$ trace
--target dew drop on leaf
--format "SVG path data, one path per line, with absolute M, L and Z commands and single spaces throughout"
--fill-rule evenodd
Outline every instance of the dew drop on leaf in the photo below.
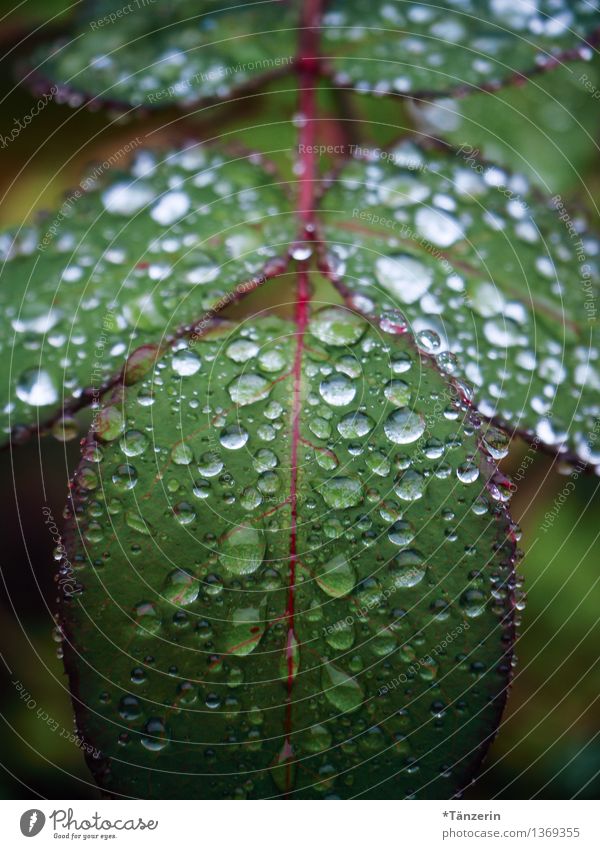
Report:
M 343 713 L 350 713 L 355 711 L 361 706 L 363 699 L 363 690 L 357 681 L 331 662 L 325 662 L 322 667 L 321 680 L 321 685 L 328 701 L 338 710 Z

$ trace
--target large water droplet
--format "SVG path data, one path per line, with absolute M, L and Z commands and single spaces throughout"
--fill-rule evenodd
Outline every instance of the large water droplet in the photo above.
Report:
M 231 618 L 223 630 L 222 641 L 222 652 L 241 657 L 249 654 L 254 651 L 266 629 L 265 615 L 266 609 L 266 598 L 258 607 L 250 606 L 237 608 L 232 611 Z
M 377 279 L 383 288 L 397 299 L 410 305 L 421 298 L 430 287 L 433 280 L 433 269 L 407 255 L 400 254 L 395 256 L 378 258 L 375 265 L 375 272 Z
M 350 439 L 364 437 L 372 430 L 375 425 L 374 421 L 368 416 L 361 412 L 354 412 L 346 415 L 338 422 L 337 427 L 338 431 L 343 438 Z
M 102 196 L 102 201 L 106 209 L 112 213 L 127 216 L 133 215 L 154 199 L 155 193 L 151 187 L 137 180 L 135 183 L 118 183 L 105 191 Z
M 356 394 L 356 387 L 353 381 L 342 374 L 335 374 L 323 380 L 319 387 L 319 391 L 323 399 L 329 404 L 333 406 L 344 406 L 350 403 L 354 398 Z
M 228 387 L 228 391 L 232 401 L 239 406 L 247 406 L 267 397 L 271 390 L 271 384 L 267 379 L 257 374 L 250 373 L 243 374 L 233 380 Z
M 172 361 L 172 368 L 175 373 L 183 377 L 192 375 L 198 372 L 201 366 L 201 359 L 192 351 L 184 349 L 176 352 L 173 356 Z
M 315 579 L 319 587 L 328 595 L 334 598 L 338 598 L 349 595 L 353 588 L 356 582 L 356 577 L 354 569 L 343 554 L 338 554 L 328 562 L 319 566 Z
M 173 191 L 163 195 L 151 211 L 150 216 L 158 223 L 165 226 L 169 226 L 182 217 L 187 213 L 191 205 L 191 201 L 188 195 L 180 191 Z
M 355 506 L 362 502 L 363 498 L 362 485 L 358 480 L 348 477 L 337 477 L 329 480 L 322 484 L 319 490 L 328 507 L 336 509 L 341 509 Z
M 426 572 L 423 557 L 418 551 L 408 549 L 399 553 L 393 562 L 390 570 L 392 575 L 392 583 L 397 588 L 412 588 L 421 582 L 424 577 Z
M 230 574 L 241 576 L 252 574 L 259 568 L 264 558 L 266 547 L 264 532 L 256 528 L 247 526 L 238 526 L 227 534 L 219 545 L 219 559 Z
M 179 606 L 186 606 L 191 604 L 197 599 L 199 592 L 199 584 L 196 578 L 181 569 L 176 569 L 169 574 L 163 592 L 163 596 L 172 603 Z
M 405 407 L 391 413 L 384 425 L 384 430 L 386 435 L 390 441 L 396 444 L 408 444 L 417 440 L 425 431 L 426 423 L 423 416 Z
M 248 432 L 242 427 L 235 425 L 225 427 L 220 435 L 220 442 L 222 446 L 230 450 L 237 450 L 244 446 L 248 440 L 249 436 Z
M 322 665 L 321 685 L 328 701 L 338 710 L 344 713 L 356 711 L 361 706 L 364 696 L 361 687 L 355 679 L 333 664 L 327 662 Z
M 58 391 L 49 373 L 43 369 L 32 368 L 27 370 L 20 375 L 16 388 L 16 395 L 22 401 L 32 406 L 37 407 L 45 406 L 51 404 L 56 403 L 58 399 Z
M 320 341 L 330 346 L 341 347 L 355 344 L 364 334 L 367 324 L 365 320 L 355 313 L 340 307 L 327 307 L 316 313 L 309 323 L 309 331 Z

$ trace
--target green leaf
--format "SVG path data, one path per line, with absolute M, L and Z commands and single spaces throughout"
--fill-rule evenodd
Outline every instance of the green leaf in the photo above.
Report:
M 569 459 L 600 464 L 595 424 L 600 416 L 597 312 L 600 242 L 587 232 L 583 216 L 568 212 L 560 195 L 544 201 L 523 177 L 479 161 L 467 148 L 450 153 L 427 151 L 405 142 L 392 150 L 373 152 L 370 159 L 350 162 L 324 196 L 319 213 L 321 266 L 356 310 L 411 329 L 424 351 L 435 354 L 442 369 L 474 386 L 474 402 L 485 417 Z M 60 410 L 95 402 L 124 366 L 128 383 L 148 368 L 164 341 L 181 327 L 211 316 L 286 268 L 289 256 L 295 256 L 296 217 L 292 203 L 275 179 L 254 162 L 252 157 L 229 160 L 198 145 L 160 157 L 141 151 L 131 170 L 74 197 L 47 223 L 3 239 L 8 261 L 3 268 L 0 300 L 6 320 L 0 332 L 4 386 L 10 384 L 8 404 L 3 407 L 2 431 L 48 422 Z M 315 332 L 322 343 L 351 344 L 362 333 L 358 318 L 337 322 L 337 311 L 324 309 Z M 253 383 L 243 374 L 233 389 L 236 404 L 266 389 L 268 380 Z M 344 431 L 360 440 L 365 423 L 352 415 L 342 421 Z M 286 282 L 273 282 L 272 299 L 286 302 Z M 197 362 L 182 355 L 181 372 L 197 370 Z M 97 427 L 111 430 L 121 422 L 102 418 Z M 402 400 L 402 380 L 387 389 Z M 333 377 L 331 393 L 345 391 Z
M 544 446 L 596 465 L 600 460 L 596 435 L 599 414 L 598 311 L 600 241 L 587 232 L 584 217 L 567 210 L 561 197 L 542 199 L 523 175 L 512 175 L 497 166 L 478 161 L 469 148 L 446 153 L 425 152 L 409 143 L 349 165 L 322 202 L 321 219 L 329 272 L 359 311 L 379 315 L 390 310 L 402 311 L 388 320 L 409 324 L 423 350 L 436 355 L 441 368 L 468 381 L 474 387 L 476 407 L 486 416 Z
M 587 36 L 600 26 L 599 9 L 583 0 L 573 2 L 546 0 L 531 2 L 527 0 L 472 0 L 437 2 L 431 5 L 413 2 L 392 3 L 388 2 L 365 3 L 360 0 L 333 0 L 327 7 L 323 28 L 323 53 L 332 60 L 336 82 L 365 91 L 419 95 L 428 94 L 461 93 L 470 87 L 495 88 L 508 81 L 517 81 L 523 74 L 553 66 L 566 58 L 563 53 L 570 51 L 582 58 L 591 58 L 592 52 Z
M 107 100 L 119 104 L 143 105 L 160 108 L 173 104 L 188 105 L 200 99 L 226 100 L 236 91 L 250 84 L 265 82 L 275 74 L 289 73 L 293 66 L 296 50 L 297 3 L 263 2 L 240 8 L 239 4 L 221 0 L 199 3 L 192 0 L 171 0 L 167 3 L 140 0 L 124 7 L 120 0 L 104 0 L 89 7 L 73 36 L 38 49 L 30 59 L 31 78 L 38 84 L 44 78 L 55 81 L 73 105 L 83 98 Z
M 456 388 L 406 336 L 388 333 L 342 307 L 311 310 L 303 301 L 295 323 L 272 316 L 249 318 L 239 325 L 225 323 L 197 339 L 180 339 L 139 382 L 121 390 L 110 402 L 126 419 L 126 433 L 89 437 L 74 483 L 66 568 L 72 568 L 83 592 L 62 601 L 61 624 L 79 731 L 102 756 L 89 761 L 99 783 L 109 793 L 148 798 L 200 798 L 447 797 L 469 782 L 499 721 L 510 670 L 514 544 L 501 478 L 480 446 L 480 425 Z M 182 372 L 179 362 L 193 355 L 200 368 Z M 402 398 L 388 387 L 400 381 L 406 386 Z M 351 414 L 362 436 L 343 424 Z
M 102 179 L 85 178 L 58 209 L 35 226 L 1 236 L 4 262 L 0 278 L 0 307 L 5 320 L 0 331 L 3 386 L 10 400 L 1 413 L 0 432 L 6 434 L 13 427 L 47 422 L 60 407 L 97 399 L 103 387 L 119 373 L 128 355 L 130 372 L 143 367 L 156 351 L 141 346 L 159 346 L 180 326 L 201 319 L 205 314 L 224 307 L 252 289 L 284 262 L 296 227 L 289 202 L 277 180 L 262 169 L 252 157 L 226 156 L 197 145 L 167 154 L 139 151 L 130 169 Z
M 132 4 L 128 13 L 119 0 L 91 5 L 72 37 L 39 49 L 30 60 L 29 83 L 51 79 L 63 89 L 62 97 L 77 105 L 83 98 L 108 100 L 116 103 L 158 107 L 172 104 L 187 105 L 206 99 L 226 100 L 246 88 L 259 86 L 274 75 L 294 71 L 299 39 L 305 26 L 298 26 L 303 5 L 295 0 L 226 7 L 222 2 L 204 2 L 199 12 L 197 3 L 185 0 L 147 6 Z M 431 7 L 418 3 L 362 2 L 358 0 L 334 0 L 324 5 L 319 31 L 323 61 L 322 72 L 339 85 L 366 91 L 409 95 L 461 93 L 472 87 L 494 88 L 573 58 L 590 58 L 600 15 L 598 8 L 582 0 L 572 2 L 545 0 L 538 2 L 440 2 Z

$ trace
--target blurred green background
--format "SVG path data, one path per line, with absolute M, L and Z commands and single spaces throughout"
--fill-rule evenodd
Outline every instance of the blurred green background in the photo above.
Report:
M 600 792 L 599 626 L 598 547 L 600 497 L 596 478 L 580 476 L 549 531 L 541 531 L 544 515 L 567 482 L 550 459 L 516 442 L 504 467 L 519 477 L 512 513 L 522 526 L 525 557 L 520 567 L 528 597 L 517 646 L 518 664 L 502 727 L 477 783 L 467 792 L 471 798 L 597 798 Z M 49 437 L 1 453 L 2 583 L 0 617 L 2 693 L 1 798 L 97 798 L 78 746 L 68 739 L 74 725 L 66 682 L 53 638 L 53 540 L 44 523 L 43 507 L 49 508 L 59 527 L 70 475 L 79 457 L 78 440 L 64 444 Z M 562 194 L 575 208 L 583 208 L 598 227 L 600 192 L 600 106 L 581 77 L 600 85 L 600 61 L 574 65 L 535 78 L 526 88 L 511 88 L 498 95 L 475 95 L 464 101 L 406 107 L 400 100 L 357 97 L 341 105 L 332 93 L 321 92 L 324 116 L 342 106 L 348 119 L 340 125 L 323 121 L 320 134 L 330 143 L 339 136 L 381 144 L 412 129 L 476 147 L 487 157 L 528 172 L 544 191 Z M 290 169 L 295 133 L 290 121 L 295 101 L 292 80 L 280 80 L 269 97 L 248 97 L 234 107 L 214 107 L 183 116 L 174 111 L 123 117 L 50 102 L 18 138 L 0 149 L 0 226 L 18 226 L 60 202 L 62 195 L 80 180 L 86 167 L 140 135 L 153 144 L 240 133 L 248 146 L 271 152 L 282 168 Z M 65 0 L 28 0 L 11 13 L 13 4 L 0 3 L 0 135 L 8 136 L 16 119 L 28 114 L 38 99 L 16 83 L 15 62 L 49 29 L 45 22 L 57 15 L 52 27 L 64 26 L 69 17 Z

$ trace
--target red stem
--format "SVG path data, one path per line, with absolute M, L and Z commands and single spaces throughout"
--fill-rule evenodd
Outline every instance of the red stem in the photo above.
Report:
M 291 517 L 288 592 L 286 611 L 288 629 L 286 643 L 287 681 L 287 694 L 285 724 L 285 741 L 281 757 L 286 763 L 285 794 L 290 792 L 292 784 L 291 764 L 293 756 L 291 741 L 292 727 L 292 693 L 295 674 L 294 648 L 296 641 L 294 630 L 296 571 L 298 557 L 297 544 L 298 509 L 298 454 L 300 442 L 300 419 L 302 407 L 302 364 L 305 342 L 305 333 L 309 318 L 310 288 L 308 258 L 299 262 L 295 311 L 295 319 L 297 330 L 297 341 L 293 367 L 293 380 L 290 488 Z M 319 30 L 323 0 L 305 0 L 297 63 L 300 76 L 299 109 L 300 117 L 299 157 L 300 173 L 297 211 L 300 225 L 299 240 L 313 242 L 315 229 L 314 225 L 317 167 L 315 152 L 316 128 L 316 86 L 320 68 L 319 51 Z

